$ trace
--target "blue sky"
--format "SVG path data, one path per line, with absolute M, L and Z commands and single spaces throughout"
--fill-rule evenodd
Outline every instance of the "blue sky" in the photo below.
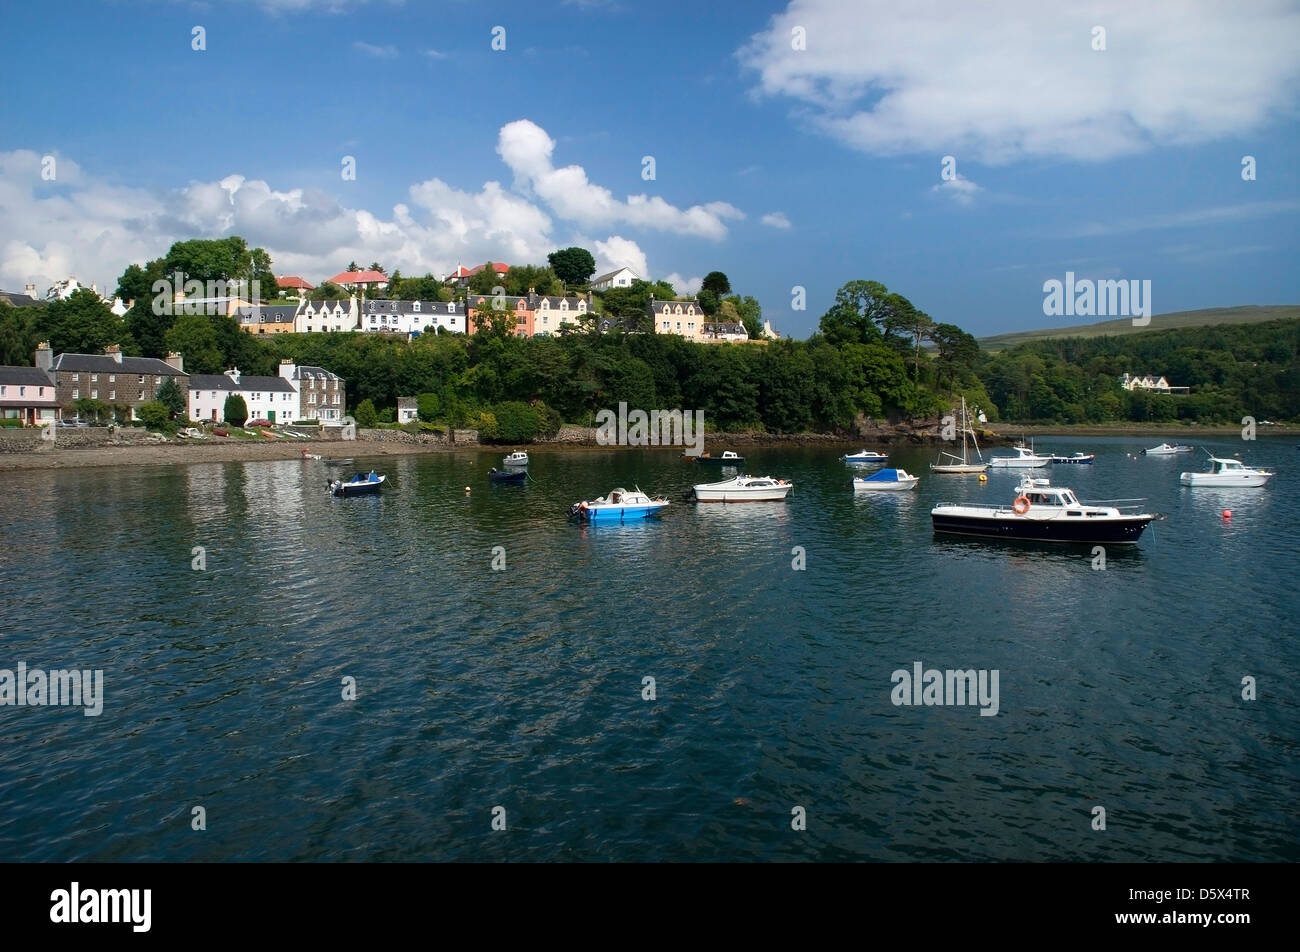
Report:
M 273 252 L 276 272 L 320 281 L 355 259 L 418 274 L 491 259 L 540 264 L 548 251 L 576 243 L 592 249 L 602 267 L 624 264 L 689 289 L 711 269 L 727 272 L 736 291 L 756 296 L 779 331 L 807 337 L 843 282 L 877 279 L 932 315 L 980 335 L 1080 320 L 1045 317 L 1043 281 L 1076 277 L 1150 280 L 1155 313 L 1217 305 L 1300 303 L 1300 56 L 1300 9 L 1293 3 L 1094 3 L 1081 15 L 1068 4 L 991 0 L 987 3 L 757 2 L 430 2 L 378 0 L 283 0 L 51 2 L 7 9 L 0 56 L 5 118 L 0 135 L 0 287 L 12 290 L 69 276 L 110 286 L 128 263 L 162 255 L 173 240 L 239 234 Z M 792 310 L 793 287 L 806 288 L 807 310 Z M 343 156 L 356 158 L 356 180 L 341 178 Z M 1242 157 L 1255 158 L 1256 179 L 1242 180 Z M 192 50 L 194 26 L 204 27 L 206 50 Z M 942 179 L 944 155 L 953 156 L 957 179 Z M 655 157 L 655 179 L 642 179 L 643 156 Z M 495 26 L 505 27 L 505 50 L 491 49 Z M 55 157 L 53 182 L 41 178 L 44 156 Z

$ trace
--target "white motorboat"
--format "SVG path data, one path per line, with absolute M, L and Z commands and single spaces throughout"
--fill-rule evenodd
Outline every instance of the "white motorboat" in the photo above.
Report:
M 844 455 L 841 459 L 847 464 L 885 464 L 888 460 L 888 455 L 875 452 L 864 449 L 857 453 Z
M 508 467 L 528 466 L 529 462 L 529 457 L 526 451 L 516 451 L 509 454 L 503 458 L 503 464 Z
M 989 464 L 991 468 L 1000 469 L 1014 469 L 1037 468 L 1049 466 L 1052 460 L 1051 456 L 1043 456 L 1036 454 L 1032 447 L 1025 445 L 1023 441 L 1012 448 L 1017 455 L 1013 456 L 996 456 L 990 457 Z
M 1107 505 L 1080 502 L 1069 488 L 1051 486 L 1049 479 L 1035 478 L 1025 474 L 1020 477 L 1018 493 L 1011 506 L 942 503 L 931 510 L 934 533 L 976 536 L 1003 540 L 1118 545 L 1135 544 L 1149 523 L 1158 516 L 1152 513 L 1136 511 L 1141 500 L 1112 500 L 1126 505 Z
M 757 477 L 742 475 L 734 478 L 713 483 L 699 484 L 692 487 L 697 502 L 721 502 L 726 503 L 783 501 L 794 487 L 792 482 L 771 477 Z
M 853 486 L 855 491 L 874 491 L 878 490 L 891 491 L 911 490 L 918 484 L 919 477 L 908 474 L 905 470 L 892 468 L 885 468 L 869 476 L 853 478 Z
M 1265 486 L 1267 482 L 1275 473 L 1271 471 L 1248 467 L 1238 460 L 1210 457 L 1207 470 L 1200 472 L 1183 472 L 1180 476 L 1180 484 L 1193 487 L 1242 488 L 1256 488 Z
M 973 430 L 969 426 L 966 403 L 963 396 L 961 411 L 962 452 L 960 457 L 948 452 L 941 452 L 940 461 L 945 457 L 952 461 L 947 463 L 939 462 L 930 464 L 931 473 L 940 474 L 953 474 L 970 475 L 983 473 L 989 468 L 989 464 L 983 462 Z M 974 464 L 969 460 L 967 442 L 968 434 L 980 461 Z
M 1143 451 L 1143 455 L 1154 456 L 1164 456 L 1194 452 L 1195 447 L 1188 445 L 1163 443 L 1155 447 Z

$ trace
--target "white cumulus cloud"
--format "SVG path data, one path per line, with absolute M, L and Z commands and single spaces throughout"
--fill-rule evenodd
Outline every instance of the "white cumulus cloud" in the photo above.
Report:
M 649 271 L 646 255 L 635 241 L 613 234 L 607 240 L 595 242 L 595 257 L 597 261 L 597 274 L 606 273 L 626 266 L 644 280 L 649 280 Z
M 1039 0 L 991 0 L 973 5 L 940 0 L 846 4 L 839 0 L 795 0 L 736 54 L 744 66 L 757 73 L 759 94 L 794 99 L 813 126 L 863 152 L 881 155 L 932 152 L 997 163 L 1037 156 L 1100 160 L 1161 146 L 1202 142 L 1246 133 L 1295 108 L 1300 59 L 1295 53 L 1300 27 L 1300 6 L 1283 0 L 1237 4 L 1208 0 L 1093 0 L 1081 6 L 1043 3 Z M 1105 29 L 1105 50 L 1094 49 L 1094 26 Z M 795 48 L 800 27 L 806 49 Z
M 964 206 L 968 206 L 972 204 L 977 193 L 982 191 L 981 187 L 958 172 L 954 177 L 931 187 L 930 191 L 948 196 L 954 201 Z
M 760 220 L 763 225 L 780 229 L 790 229 L 791 223 L 786 215 L 782 212 L 777 211 L 763 215 Z
M 726 202 L 714 201 L 681 209 L 658 196 L 630 195 L 624 200 L 618 200 L 608 188 L 591 183 L 583 166 L 575 165 L 556 168 L 552 161 L 555 143 L 543 128 L 525 119 L 510 122 L 500 130 L 497 151 L 515 175 L 516 186 L 538 197 L 560 217 L 588 227 L 609 227 L 624 225 L 719 240 L 727 236 L 726 219 L 744 219 L 743 212 Z
M 663 280 L 672 285 L 679 295 L 686 296 L 697 294 L 702 285 L 703 276 L 685 277 L 675 271 L 665 276 Z

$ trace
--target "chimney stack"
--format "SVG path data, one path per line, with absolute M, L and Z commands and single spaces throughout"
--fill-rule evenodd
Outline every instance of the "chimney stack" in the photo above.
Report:
M 106 345 L 104 349 L 105 355 L 112 357 L 116 363 L 121 364 L 122 358 L 121 347 L 116 344 Z
M 36 298 L 36 285 L 28 282 L 24 287 L 24 293 L 29 297 Z
M 35 353 L 34 362 L 34 366 L 47 372 L 51 370 L 52 366 L 52 351 L 49 341 L 43 341 L 38 344 Z
M 292 380 L 296 369 L 296 365 L 293 359 L 286 358 L 281 360 L 279 367 L 279 376 L 288 380 Z
M 227 371 L 226 374 L 237 387 L 240 383 L 240 372 L 237 367 L 233 367 Z
M 184 372 L 183 367 L 183 358 L 181 354 L 177 352 L 168 352 L 165 362 L 179 372 Z

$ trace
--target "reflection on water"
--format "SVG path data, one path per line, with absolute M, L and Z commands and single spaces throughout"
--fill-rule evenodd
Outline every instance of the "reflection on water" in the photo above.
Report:
M 496 450 L 355 460 L 389 476 L 382 495 L 337 500 L 325 493 L 326 465 L 299 461 L 18 473 L 9 478 L 23 504 L 0 510 L 1 668 L 10 660 L 104 668 L 107 706 L 100 719 L 40 708 L 5 717 L 6 758 L 0 758 L 0 849 L 28 859 L 699 859 L 703 858 L 1208 860 L 1300 858 L 1293 800 L 1300 774 L 1294 706 L 1239 701 L 1240 675 L 1263 672 L 1284 685 L 1300 677 L 1295 631 L 1299 462 L 1290 446 L 1261 441 L 1251 454 L 1283 471 L 1269 488 L 1252 492 L 1180 489 L 1177 465 L 1129 457 L 1142 443 L 1104 438 L 1070 441 L 1099 456 L 1095 467 L 1058 467 L 1043 474 L 1092 498 L 1141 497 L 1167 515 L 1131 547 L 1108 547 L 1105 570 L 1094 569 L 1090 548 L 933 536 L 929 510 L 939 502 L 1010 503 L 1015 475 L 978 480 L 930 475 L 931 450 L 892 451 L 889 464 L 922 475 L 915 491 L 854 494 L 840 448 L 752 449 L 744 471 L 794 479 L 785 503 L 693 504 L 680 498 L 705 472 L 669 451 L 590 452 L 536 449 L 525 486 L 490 485 Z M 890 672 L 921 660 L 926 666 L 999 669 L 1001 713 L 892 706 Z M 572 524 L 565 516 L 572 501 L 635 485 L 673 500 L 658 518 L 619 525 Z M 1068 817 L 1119 790 L 1126 804 L 1123 830 L 1101 842 Z M 829 818 L 816 837 L 794 841 L 772 832 L 796 791 Z M 224 818 L 221 837 L 193 838 L 179 806 L 199 799 Z M 512 804 L 510 841 L 482 836 L 483 804 Z M 207 570 L 191 569 L 192 546 L 206 547 Z M 342 678 L 357 678 L 357 701 L 341 699 Z M 643 678 L 656 678 L 657 700 L 642 700 Z

